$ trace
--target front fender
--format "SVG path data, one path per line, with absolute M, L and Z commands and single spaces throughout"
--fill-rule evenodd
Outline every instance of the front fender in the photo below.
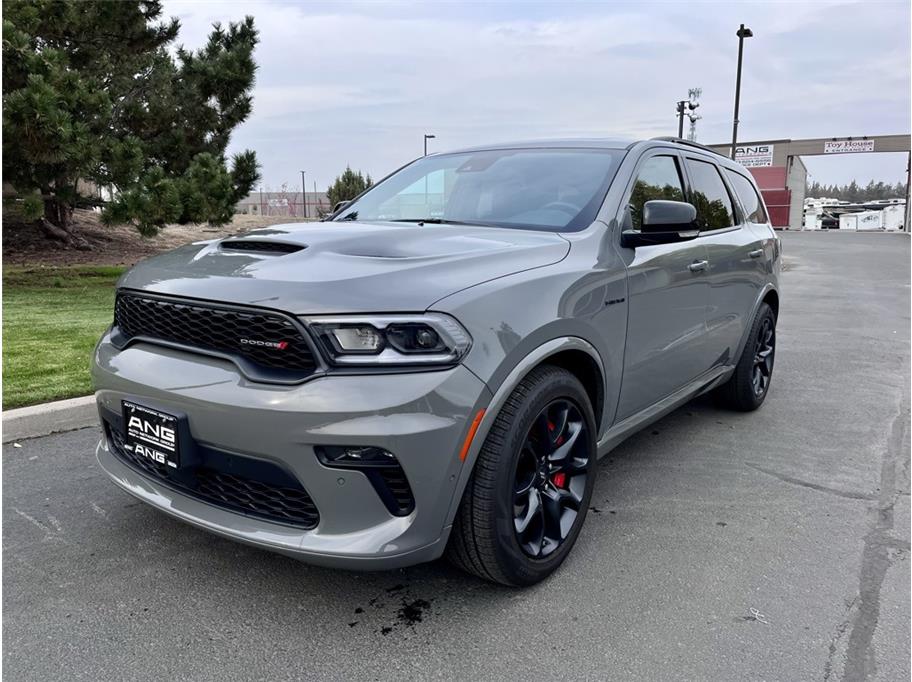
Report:
M 606 380 L 604 363 L 594 346 L 584 339 L 577 337 L 569 336 L 549 340 L 524 355 L 495 390 L 474 435 L 456 484 L 446 518 L 446 527 L 451 526 L 480 451 L 491 428 L 504 403 L 527 374 L 550 357 L 569 350 L 581 351 L 589 355 L 598 366 L 604 387 Z M 604 419 L 600 432 L 605 430 L 607 426 Z

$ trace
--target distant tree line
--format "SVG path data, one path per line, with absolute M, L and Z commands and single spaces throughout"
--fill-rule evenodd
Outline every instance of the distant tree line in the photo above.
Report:
M 894 185 L 881 181 L 875 182 L 871 181 L 865 186 L 861 186 L 854 179 L 851 183 L 844 185 L 825 185 L 815 181 L 807 184 L 806 189 L 806 198 L 833 198 L 854 203 L 858 203 L 882 199 L 905 198 L 906 194 L 906 184 L 899 182 Z

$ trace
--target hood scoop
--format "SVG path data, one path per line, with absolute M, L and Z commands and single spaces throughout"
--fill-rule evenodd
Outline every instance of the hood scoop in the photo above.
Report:
M 221 242 L 220 248 L 226 251 L 289 254 L 303 250 L 307 246 L 276 241 L 258 240 L 235 239 Z

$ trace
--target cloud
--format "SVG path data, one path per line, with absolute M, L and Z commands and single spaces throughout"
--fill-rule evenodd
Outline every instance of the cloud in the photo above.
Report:
M 379 177 L 421 153 L 424 132 L 438 135 L 430 144 L 436 150 L 510 139 L 571 136 L 644 137 L 675 133 L 674 102 L 686 96 L 688 87 L 703 87 L 699 139 L 713 143 L 730 138 L 738 23 L 747 22 L 756 35 L 746 42 L 741 121 L 741 139 L 879 134 L 909 131 L 910 90 L 909 7 L 907 3 L 589 3 L 417 3 L 383 2 L 302 4 L 277 2 L 220 3 L 166 2 L 164 12 L 182 18 L 181 40 L 188 48 L 203 45 L 212 22 L 240 19 L 243 13 L 253 14 L 261 34 L 253 116 L 235 131 L 231 149 L 254 148 L 263 166 L 264 184 L 294 183 L 300 167 L 323 188 L 349 163 Z M 855 168 L 896 181 L 895 162 L 860 159 Z M 817 164 L 817 179 L 843 182 L 854 169 L 842 163 L 829 180 Z

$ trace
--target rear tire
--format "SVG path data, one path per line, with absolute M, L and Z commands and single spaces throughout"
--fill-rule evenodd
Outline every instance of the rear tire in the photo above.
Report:
M 457 513 L 446 552 L 447 559 L 458 567 L 484 579 L 510 586 L 528 586 L 541 581 L 558 568 L 572 549 L 586 516 L 596 473 L 596 436 L 594 415 L 587 393 L 578 379 L 566 370 L 544 364 L 532 371 L 517 387 L 504 404 L 484 442 Z
M 776 317 L 769 305 L 763 302 L 756 314 L 747 341 L 735 370 L 729 380 L 715 391 L 716 401 L 720 406 L 739 411 L 751 411 L 761 407 L 769 391 L 775 357 L 776 325 Z

